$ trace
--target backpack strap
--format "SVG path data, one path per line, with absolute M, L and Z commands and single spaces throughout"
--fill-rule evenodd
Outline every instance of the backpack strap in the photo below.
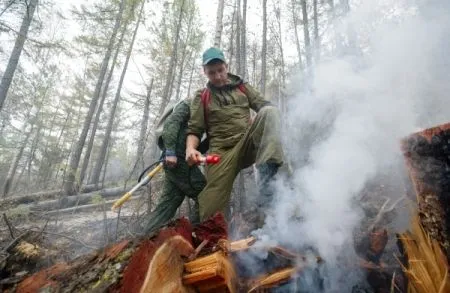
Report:
M 239 90 L 245 95 L 247 96 L 246 91 L 246 89 L 244 83 L 240 83 L 238 86 Z
M 209 110 L 208 112 L 210 101 L 211 103 L 211 93 L 209 89 L 208 88 L 204 88 L 201 94 L 201 102 L 203 106 L 204 112 L 204 117 L 205 129 L 207 136 L 209 136 L 208 131 L 208 116 Z

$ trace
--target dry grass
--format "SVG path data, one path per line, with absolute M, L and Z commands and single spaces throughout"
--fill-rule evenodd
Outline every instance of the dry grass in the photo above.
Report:
M 403 245 L 408 260 L 407 267 L 403 266 L 404 271 L 409 280 L 408 293 L 443 293 L 450 292 L 450 280 L 448 274 L 448 264 L 445 256 L 437 241 L 430 238 L 424 230 L 421 224 L 418 216 L 415 216 L 411 223 L 411 232 L 407 232 L 400 234 L 400 239 Z

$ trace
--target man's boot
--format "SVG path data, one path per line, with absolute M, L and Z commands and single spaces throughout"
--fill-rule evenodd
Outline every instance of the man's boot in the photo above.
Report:
M 264 225 L 265 216 L 267 211 L 271 205 L 274 193 L 273 178 L 277 173 L 279 168 L 279 164 L 267 162 L 257 166 L 258 174 L 259 176 L 258 181 L 259 197 L 258 195 L 257 205 L 258 219 L 256 224 L 259 229 Z

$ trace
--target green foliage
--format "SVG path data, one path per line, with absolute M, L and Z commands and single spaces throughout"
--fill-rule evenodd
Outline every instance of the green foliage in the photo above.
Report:
M 8 219 L 9 219 L 12 221 L 23 220 L 28 221 L 30 212 L 30 207 L 27 205 L 25 205 L 21 204 L 14 208 L 8 209 L 5 213 Z
M 102 194 L 96 194 L 92 196 L 90 203 L 93 204 L 99 204 L 104 202 L 104 200 L 102 196 L 100 195 Z

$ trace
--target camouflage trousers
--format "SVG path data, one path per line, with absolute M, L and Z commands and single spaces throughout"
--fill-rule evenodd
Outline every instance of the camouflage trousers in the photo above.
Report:
M 282 148 L 280 133 L 280 119 L 278 109 L 272 106 L 266 106 L 261 109 L 256 116 L 254 121 L 249 127 L 239 142 L 232 148 L 223 150 L 219 149 L 210 151 L 221 155 L 221 160 L 219 164 L 208 166 L 206 170 L 207 185 L 199 195 L 200 215 L 200 219 L 204 220 L 218 211 L 224 211 L 229 203 L 233 183 L 237 175 L 241 170 L 250 166 L 255 163 L 257 167 L 262 166 L 268 163 L 278 166 L 282 166 L 284 156 Z
M 191 211 L 190 220 L 194 223 L 199 222 L 198 195 L 205 186 L 206 182 L 204 177 L 198 167 L 189 167 L 183 158 L 178 158 L 177 166 L 173 168 L 164 167 L 165 175 L 162 194 L 155 209 L 151 213 L 147 214 L 144 220 L 144 225 L 145 233 L 149 234 L 155 231 L 172 219 L 175 215 L 177 210 L 183 202 L 186 196 L 194 200 L 195 204 Z

